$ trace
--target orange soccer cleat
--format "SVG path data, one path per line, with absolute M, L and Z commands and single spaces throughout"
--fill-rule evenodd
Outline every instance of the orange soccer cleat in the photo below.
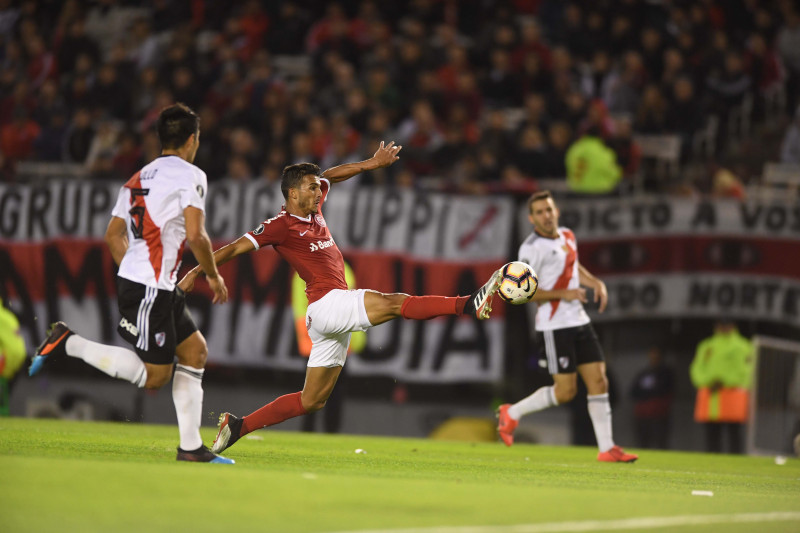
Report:
M 618 462 L 633 463 L 638 459 L 638 455 L 626 453 L 620 446 L 615 445 L 610 449 L 604 452 L 599 452 L 597 459 L 602 462 Z
M 508 446 L 512 445 L 514 441 L 513 433 L 518 425 L 518 421 L 514 419 L 508 414 L 508 410 L 511 404 L 502 404 L 498 410 L 498 433 L 503 442 Z

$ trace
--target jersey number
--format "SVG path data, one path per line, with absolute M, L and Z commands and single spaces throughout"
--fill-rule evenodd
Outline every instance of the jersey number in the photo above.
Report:
M 129 210 L 131 218 L 131 231 L 134 237 L 134 238 L 141 239 L 143 235 L 144 218 L 146 210 L 145 205 L 136 205 Z M 136 198 L 139 196 L 147 196 L 149 193 L 149 189 L 135 188 L 131 188 L 131 203 L 136 203 Z

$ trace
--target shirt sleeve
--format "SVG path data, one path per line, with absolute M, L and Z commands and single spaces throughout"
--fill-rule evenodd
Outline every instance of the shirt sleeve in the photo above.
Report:
M 124 186 L 120 188 L 120 189 L 116 203 L 112 210 L 111 215 L 118 218 L 127 219 L 128 213 L 130 209 L 130 190 Z
M 193 179 L 188 182 L 186 187 L 183 188 L 180 193 L 180 204 L 181 210 L 191 207 L 198 208 L 205 213 L 205 197 L 207 189 L 207 178 L 205 173 L 198 170 Z
M 279 245 L 283 243 L 288 233 L 288 226 L 285 217 L 279 216 L 266 220 L 254 229 L 244 234 L 255 246 L 258 249 L 264 246 L 275 245 Z

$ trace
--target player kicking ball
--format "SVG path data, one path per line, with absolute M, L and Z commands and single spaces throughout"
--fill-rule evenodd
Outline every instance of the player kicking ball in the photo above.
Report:
M 499 287 L 502 275 L 499 270 L 494 272 L 486 283 L 470 296 L 449 297 L 441 296 L 412 296 L 400 293 L 387 294 L 365 289 L 349 290 L 346 282 L 343 257 L 332 237 L 322 213 L 322 207 L 333 183 L 346 180 L 362 172 L 389 166 L 399 159 L 400 146 L 382 143 L 371 159 L 330 168 L 321 174 L 318 165 L 304 163 L 287 166 L 282 172 L 281 190 L 286 202 L 282 211 L 233 242 L 214 252 L 215 263 L 221 265 L 239 255 L 271 246 L 294 268 L 305 282 L 309 304 L 306 316 L 306 324 L 312 343 L 303 390 L 280 397 L 243 418 L 227 413 L 221 414 L 218 433 L 211 450 L 218 454 L 250 432 L 323 408 L 335 385 L 346 359 L 351 332 L 361 331 L 397 318 L 424 320 L 446 315 L 472 315 L 482 321 L 490 316 L 492 299 Z M 188 293 L 204 268 L 199 264 L 180 281 L 179 286 Z
M 554 382 L 553 386 L 539 388 L 531 395 L 514 404 L 501 405 L 498 412 L 498 432 L 505 445 L 512 446 L 514 438 L 513 434 L 522 416 L 571 401 L 576 395 L 578 373 L 586 384 L 588 408 L 599 449 L 598 460 L 604 462 L 633 462 L 639 459 L 637 455 L 627 453 L 613 442 L 611 412 L 603 352 L 583 305 L 587 300 L 585 287 L 592 288 L 601 313 L 605 310 L 608 296 L 605 284 L 579 263 L 575 235 L 570 229 L 558 225 L 559 211 L 550 193 L 543 191 L 533 195 L 528 202 L 530 220 L 535 228 L 519 249 L 519 260 L 530 265 L 538 275 L 539 287 L 532 300 L 538 303 L 536 328 L 545 349 L 548 368 Z

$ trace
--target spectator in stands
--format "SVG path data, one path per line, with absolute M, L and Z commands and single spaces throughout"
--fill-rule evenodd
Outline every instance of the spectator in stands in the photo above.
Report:
M 567 182 L 568 187 L 571 192 L 582 194 L 610 194 L 615 192 L 622 176 L 622 170 L 617 163 L 614 151 L 603 142 L 601 131 L 594 125 L 568 149 L 566 156 Z
M 800 105 L 795 112 L 794 119 L 787 129 L 781 144 L 780 159 L 782 163 L 800 164 Z
M 39 125 L 30 118 L 27 110 L 22 107 L 17 107 L 12 114 L 12 121 L 4 125 L 0 130 L 0 149 L 5 159 L 4 164 L 13 169 L 18 161 L 25 160 L 31 157 L 34 153 L 34 144 L 41 131 Z
M 566 167 L 566 155 L 572 136 L 571 130 L 568 124 L 562 121 L 552 122 L 548 130 L 548 143 L 545 152 L 545 159 L 546 169 L 545 176 L 553 178 L 565 178 L 567 174 Z
M 682 76 L 676 79 L 671 89 L 672 99 L 666 119 L 665 124 L 668 131 L 677 133 L 681 138 L 681 162 L 685 163 L 691 155 L 695 134 L 704 126 L 703 121 L 704 113 L 695 95 L 693 81 L 687 76 Z
M 786 90 L 786 96 L 787 114 L 794 113 L 800 99 L 800 12 L 794 2 L 781 2 L 782 15 L 785 23 L 779 32 L 777 38 L 777 48 L 787 73 Z
M 616 155 L 617 163 L 622 170 L 623 177 L 627 180 L 628 184 L 632 184 L 639 171 L 642 156 L 640 147 L 633 138 L 632 119 L 621 116 L 613 121 L 614 124 L 612 137 L 606 142 Z
M 644 90 L 641 101 L 637 109 L 635 129 L 640 133 L 649 134 L 660 134 L 666 131 L 666 125 L 668 117 L 668 104 L 657 84 L 650 84 Z
M 706 451 L 722 453 L 723 449 L 723 431 L 728 435 L 728 453 L 743 453 L 743 429 L 748 417 L 749 391 L 751 384 L 753 368 L 753 347 L 750 341 L 740 334 L 734 322 L 728 319 L 722 319 L 716 322 L 712 336 L 700 342 L 690 368 L 690 375 L 693 385 L 698 388 L 694 415 L 695 421 L 704 425 L 706 434 Z
M 637 374 L 633 381 L 629 394 L 634 401 L 634 424 L 637 440 L 637 446 L 645 448 L 668 449 L 670 433 L 672 404 L 675 390 L 673 370 L 665 364 L 662 352 L 659 347 L 655 346 L 648 351 L 648 365 Z
M 546 155 L 546 145 L 543 133 L 540 129 L 534 126 L 528 126 L 520 132 L 513 160 L 515 167 L 525 176 L 531 178 L 540 178 L 547 177 L 548 173 Z

